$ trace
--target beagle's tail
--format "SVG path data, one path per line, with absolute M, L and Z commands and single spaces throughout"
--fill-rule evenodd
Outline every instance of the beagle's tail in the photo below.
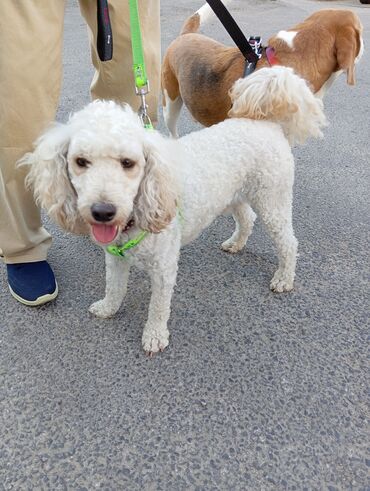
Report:
M 305 80 L 295 74 L 291 68 L 280 66 L 276 66 L 269 68 L 263 68 L 256 71 L 247 77 L 236 81 L 229 93 L 232 103 L 232 109 L 228 112 L 229 117 L 272 121 L 280 124 L 289 143 L 304 143 L 308 137 L 322 137 L 322 128 L 327 125 L 321 99 L 315 96 L 308 86 Z
M 198 32 L 199 28 L 203 25 L 211 18 L 215 16 L 214 12 L 208 4 L 209 3 L 205 3 L 204 5 L 185 21 L 185 22 L 180 33 L 180 35 L 191 33 L 195 33 Z M 231 3 L 232 0 L 223 0 L 224 5 L 226 6 Z

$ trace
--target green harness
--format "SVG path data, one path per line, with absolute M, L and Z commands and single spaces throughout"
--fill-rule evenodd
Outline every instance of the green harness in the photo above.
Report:
M 106 248 L 107 252 L 115 256 L 123 258 L 127 255 L 125 253 L 140 244 L 148 234 L 148 232 L 146 231 L 141 231 L 138 236 L 133 239 L 129 240 L 121 246 L 117 245 L 110 245 Z
M 134 238 L 129 240 L 122 245 L 111 245 L 107 246 L 106 251 L 112 255 L 122 258 L 126 258 L 126 252 L 132 249 L 141 243 L 149 233 L 148 231 L 142 231 Z M 184 224 L 184 217 L 181 208 L 177 206 L 177 213 L 180 224 Z

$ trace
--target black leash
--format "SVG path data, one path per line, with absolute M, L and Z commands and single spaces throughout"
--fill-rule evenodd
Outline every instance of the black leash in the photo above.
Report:
M 209 5 L 237 46 L 247 61 L 245 71 L 244 77 L 253 72 L 260 57 L 256 53 L 232 16 L 221 0 L 206 0 Z
M 112 59 L 113 53 L 113 38 L 112 31 L 109 14 L 109 9 L 107 0 L 97 0 L 97 49 L 99 57 L 101 61 L 108 61 Z

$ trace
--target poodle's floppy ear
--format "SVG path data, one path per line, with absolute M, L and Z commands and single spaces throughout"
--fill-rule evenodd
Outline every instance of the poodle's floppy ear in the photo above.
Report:
M 176 213 L 176 193 L 175 184 L 172 178 L 170 166 L 168 164 L 169 155 L 166 155 L 167 150 L 160 135 L 148 131 L 145 141 L 144 148 L 144 153 L 146 161 L 144 176 L 140 184 L 138 193 L 135 201 L 134 214 L 134 218 L 139 227 L 144 230 L 154 233 L 158 233 L 170 223 Z
M 303 143 L 309 137 L 317 137 L 322 136 L 321 127 L 326 126 L 326 119 L 324 114 L 322 101 L 315 96 L 303 79 L 294 74 L 293 69 L 280 66 L 276 66 L 269 68 L 261 68 L 246 78 L 237 80 L 231 89 L 229 94 L 232 101 L 232 107 L 229 113 L 229 117 L 240 117 L 259 120 L 267 120 L 277 122 L 281 125 L 287 138 L 291 144 L 295 142 Z
M 362 55 L 362 50 L 361 25 L 357 27 L 349 26 L 341 29 L 337 35 L 335 44 L 337 61 L 339 67 L 347 73 L 347 83 L 350 85 L 355 85 L 355 64 Z
M 45 209 L 52 219 L 58 223 L 65 230 L 76 233 L 85 233 L 83 222 L 77 210 L 77 198 L 75 192 L 72 187 L 67 172 L 67 163 L 66 158 L 69 142 L 69 131 L 67 125 L 56 124 L 45 132 L 36 142 L 34 152 L 28 153 L 19 161 L 19 165 L 29 165 L 30 169 L 26 179 L 26 185 L 33 190 L 36 202 L 40 206 Z

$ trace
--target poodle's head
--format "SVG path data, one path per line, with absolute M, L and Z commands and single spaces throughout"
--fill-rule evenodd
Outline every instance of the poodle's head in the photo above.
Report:
M 129 106 L 121 106 L 113 102 L 95 101 L 71 117 L 67 124 L 54 126 L 37 141 L 34 152 L 25 156 L 21 163 L 32 165 L 26 181 L 33 187 L 37 202 L 66 230 L 78 233 L 90 233 L 95 241 L 102 244 L 110 244 L 133 220 L 138 228 L 155 233 L 161 231 L 172 219 L 176 212 L 176 196 L 164 139 L 159 134 L 143 129 L 138 117 Z

